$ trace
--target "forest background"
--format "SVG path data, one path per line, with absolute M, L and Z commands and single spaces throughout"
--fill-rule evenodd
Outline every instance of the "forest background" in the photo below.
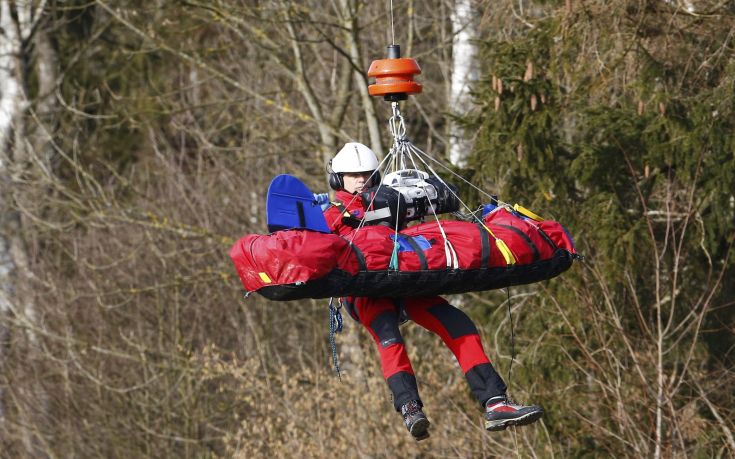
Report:
M 421 65 L 424 91 L 402 105 L 409 136 L 415 144 L 485 190 L 564 223 L 587 259 L 556 279 L 535 285 L 450 297 L 476 320 L 490 357 L 507 377 L 514 348 L 510 393 L 518 399 L 543 405 L 548 413 L 539 424 L 501 433 L 487 433 L 456 362 L 436 337 L 413 325 L 403 329 L 433 427 L 431 440 L 413 443 L 392 407 L 370 337 L 349 320 L 338 342 L 343 371 L 341 382 L 331 370 L 326 300 L 274 303 L 254 294 L 245 300 L 226 251 L 244 233 L 265 232 L 264 194 L 271 177 L 282 172 L 297 175 L 315 190 L 326 191 L 324 161 L 348 140 L 363 141 L 382 155 L 390 147 L 388 103 L 368 98 L 366 68 L 392 42 L 388 1 L 0 0 L 0 457 L 675 457 L 732 457 L 735 453 L 735 289 L 732 246 L 735 235 L 735 59 L 735 2 L 699 0 L 394 1 L 395 41 Z M 480 203 L 471 189 L 462 189 L 465 200 Z

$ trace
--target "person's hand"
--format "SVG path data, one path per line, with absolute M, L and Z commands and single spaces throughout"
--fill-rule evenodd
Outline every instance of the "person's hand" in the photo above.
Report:
M 320 205 L 320 206 L 323 212 L 324 211 L 331 206 L 329 195 L 328 193 L 323 193 L 319 194 L 315 193 L 313 194 L 315 202 Z

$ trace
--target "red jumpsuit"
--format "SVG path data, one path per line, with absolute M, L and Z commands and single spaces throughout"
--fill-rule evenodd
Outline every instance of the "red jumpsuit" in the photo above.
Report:
M 408 401 L 416 400 L 421 404 L 415 376 L 399 328 L 403 314 L 409 319 L 438 335 L 453 353 L 466 377 L 471 390 L 482 406 L 492 397 L 506 394 L 507 387 L 491 364 L 483 349 L 478 331 L 470 318 L 462 311 L 446 302 L 442 297 L 432 297 L 394 299 L 361 297 L 342 299 L 350 315 L 367 329 L 377 344 L 381 359 L 383 374 L 392 393 L 394 405 L 397 411 Z M 340 207 L 334 205 L 325 211 L 327 223 L 335 234 L 345 235 L 353 230 Z M 353 195 L 345 191 L 338 191 L 335 199 L 358 221 L 363 217 L 363 206 L 359 195 Z

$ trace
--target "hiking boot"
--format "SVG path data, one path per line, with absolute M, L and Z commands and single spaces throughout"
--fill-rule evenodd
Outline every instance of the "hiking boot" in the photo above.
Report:
M 504 430 L 509 426 L 517 426 L 526 425 L 534 422 L 541 418 L 544 412 L 542 408 L 538 406 L 526 406 L 515 404 L 505 396 L 491 398 L 486 404 L 485 417 L 485 428 L 489 431 L 499 431 Z
M 408 402 L 401 407 L 401 412 L 406 426 L 411 435 L 418 441 L 423 440 L 429 437 L 428 429 L 430 424 L 425 414 L 424 414 L 418 401 L 413 400 Z

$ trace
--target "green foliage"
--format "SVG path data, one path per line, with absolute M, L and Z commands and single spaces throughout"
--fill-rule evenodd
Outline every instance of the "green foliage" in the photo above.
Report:
M 655 424 L 655 399 L 650 392 L 655 382 L 656 335 L 668 350 L 660 371 L 675 375 L 690 370 L 684 363 L 694 348 L 697 360 L 721 369 L 722 357 L 703 348 L 723 339 L 723 333 L 697 335 L 692 328 L 671 334 L 664 321 L 683 327 L 695 327 L 688 319 L 701 311 L 703 298 L 712 298 L 712 304 L 732 304 L 732 294 L 715 276 L 732 277 L 735 167 L 733 61 L 722 57 L 721 48 L 731 48 L 728 37 L 735 18 L 724 11 L 717 22 L 673 16 L 667 28 L 656 15 L 662 12 L 635 9 L 616 20 L 614 28 L 603 26 L 608 17 L 592 8 L 587 16 L 566 17 L 551 15 L 534 23 L 534 27 L 512 38 L 490 39 L 482 44 L 483 77 L 473 91 L 477 110 L 463 121 L 478 140 L 465 172 L 487 188 L 498 190 L 504 202 L 519 202 L 542 215 L 561 221 L 571 232 L 588 261 L 563 275 L 564 281 L 552 281 L 523 318 L 522 333 L 533 337 L 553 329 L 534 353 L 534 370 L 522 375 L 525 385 L 543 378 L 547 404 L 566 413 L 575 408 L 558 397 L 574 397 L 574 404 L 589 402 L 580 414 L 599 423 L 601 430 L 550 413 L 549 423 L 558 437 L 580 436 L 568 445 L 572 457 L 603 449 L 616 456 L 626 453 L 600 432 L 608 431 L 636 442 L 613 405 L 604 406 L 615 391 L 608 379 L 624 368 L 623 385 L 640 429 Z M 735 318 L 731 306 L 728 312 L 702 313 L 705 321 L 733 324 Z M 681 406 L 693 397 L 690 390 L 672 394 Z M 690 451 L 710 451 L 704 442 Z M 634 374 L 636 366 L 647 375 L 641 379 Z M 676 426 L 675 413 L 666 419 Z
M 480 129 L 475 151 L 467 164 L 473 171 L 472 179 L 478 183 L 494 183 L 501 195 L 511 195 L 526 202 L 536 204 L 552 198 L 568 199 L 570 190 L 563 180 L 557 180 L 557 174 L 550 174 L 546 171 L 564 167 L 569 161 L 569 152 L 562 137 L 557 110 L 561 100 L 560 89 L 550 80 L 547 70 L 551 58 L 550 54 L 555 24 L 551 21 L 534 30 L 525 41 L 489 42 L 482 46 L 481 60 L 488 66 L 489 74 L 480 81 L 472 93 L 481 106 L 474 118 L 467 120 L 467 126 Z

